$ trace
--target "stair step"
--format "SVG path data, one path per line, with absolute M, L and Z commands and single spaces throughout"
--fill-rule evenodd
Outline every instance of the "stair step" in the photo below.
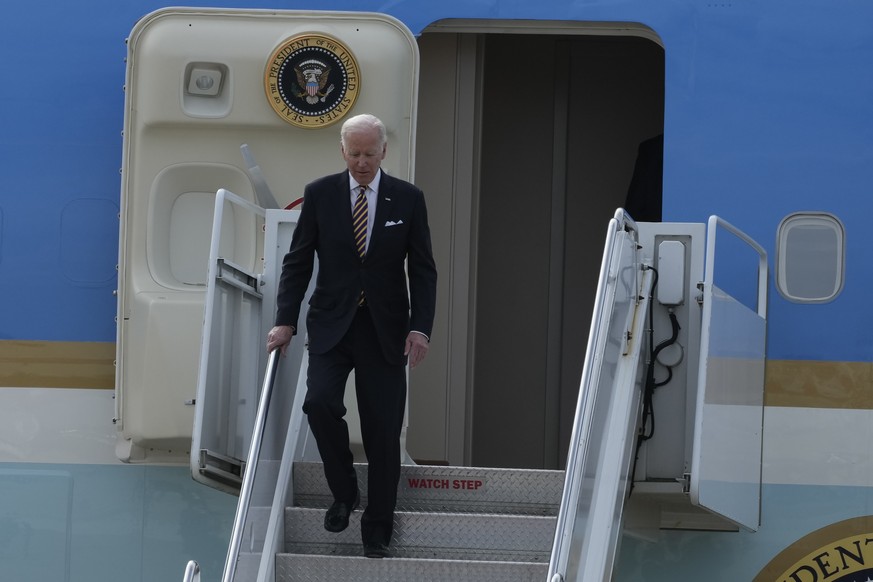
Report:
M 556 524 L 556 517 L 483 514 L 424 513 L 400 511 L 395 513 L 395 529 L 391 549 L 393 557 L 402 558 L 548 563 Z M 295 507 L 285 509 L 285 552 L 295 554 L 314 554 L 338 556 L 362 556 L 362 545 L 360 531 L 361 510 L 353 512 L 348 529 L 339 533 L 328 532 L 322 527 L 325 510 Z
M 324 511 L 333 500 L 326 484 L 321 463 L 297 462 L 293 471 L 294 507 L 285 508 L 285 551 L 276 556 L 277 581 L 282 582 L 350 579 L 359 582 L 378 582 L 402 580 L 507 582 L 541 581 L 547 576 L 548 564 L 564 482 L 564 471 L 402 465 L 390 559 L 375 560 L 362 557 L 360 526 L 362 510 L 353 511 L 348 529 L 337 534 L 323 530 Z M 355 464 L 363 508 L 367 503 L 367 464 Z
M 399 511 L 507 514 L 553 516 L 557 515 L 564 482 L 564 471 L 549 470 L 482 468 L 423 465 L 402 465 L 397 506 Z M 328 507 L 333 500 L 326 485 L 322 465 L 318 463 L 298 462 L 293 466 L 294 504 L 301 507 Z M 366 506 L 367 480 L 367 464 L 355 464 L 363 506 Z
M 456 582 L 460 580 L 475 580 L 479 582 L 540 582 L 546 578 L 548 571 L 548 564 L 517 562 L 485 562 L 450 560 L 411 560 L 399 558 L 379 559 L 369 559 L 361 557 L 332 557 L 324 556 L 279 554 L 276 558 L 276 582 L 313 582 L 341 580 L 353 580 L 357 582 L 377 582 L 418 580 L 432 582 Z

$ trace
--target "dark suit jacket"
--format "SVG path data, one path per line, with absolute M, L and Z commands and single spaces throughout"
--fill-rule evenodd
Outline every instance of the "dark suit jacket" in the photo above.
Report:
M 363 289 L 386 360 L 399 366 L 406 362 L 403 353 L 407 333 L 412 329 L 430 336 L 434 317 L 437 274 L 432 253 L 425 201 L 422 191 L 410 183 L 388 175 L 382 170 L 373 229 L 366 258 L 362 261 L 357 252 L 353 236 L 349 176 L 348 171 L 324 177 L 306 185 L 300 218 L 284 261 L 278 289 L 276 325 L 297 325 L 302 300 L 312 274 L 315 254 L 319 258 L 316 286 L 310 300 L 307 321 L 310 352 L 318 354 L 325 353 L 336 345 L 348 329 L 358 309 L 359 296 Z

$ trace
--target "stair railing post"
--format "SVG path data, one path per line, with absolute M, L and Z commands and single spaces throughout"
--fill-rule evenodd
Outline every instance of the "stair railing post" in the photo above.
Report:
M 228 549 L 222 582 L 233 582 L 253 487 L 257 464 L 264 435 L 266 420 L 278 366 L 280 350 L 273 350 L 269 355 L 265 374 L 261 390 L 251 443 L 247 459 L 230 541 Z

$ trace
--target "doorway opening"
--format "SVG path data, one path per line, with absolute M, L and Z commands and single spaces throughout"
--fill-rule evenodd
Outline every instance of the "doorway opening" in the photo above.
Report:
M 664 134 L 664 51 L 655 34 L 642 25 L 573 23 L 453 21 L 429 26 L 418 40 L 421 55 L 415 180 L 427 196 L 435 255 L 440 273 L 437 320 L 426 374 L 413 374 L 411 381 L 409 450 L 415 459 L 443 459 L 452 464 L 497 467 L 560 468 L 565 464 L 607 223 L 617 207 L 634 204 L 632 181 L 644 185 L 640 219 L 660 220 L 662 159 L 647 162 L 655 171 L 642 176 L 641 144 Z

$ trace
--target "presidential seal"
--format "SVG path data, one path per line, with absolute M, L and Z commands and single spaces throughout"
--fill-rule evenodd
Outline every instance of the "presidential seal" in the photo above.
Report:
M 359 69 L 355 58 L 346 46 L 336 39 L 321 34 L 307 34 L 288 39 L 279 45 L 270 56 L 265 70 L 264 85 L 269 104 L 280 117 L 293 125 L 304 128 L 319 128 L 328 126 L 342 119 L 351 108 L 356 100 L 360 85 Z

